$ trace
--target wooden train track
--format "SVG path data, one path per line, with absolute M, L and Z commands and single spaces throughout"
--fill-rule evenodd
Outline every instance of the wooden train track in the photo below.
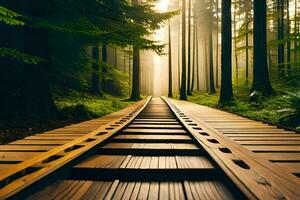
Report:
M 149 98 L 105 119 L 99 128 L 99 120 L 92 121 L 66 128 L 31 137 L 6 145 L 0 146 L 0 156 L 5 156 L 0 165 L 0 198 L 23 199 L 213 199 L 300 199 L 300 189 L 299 178 L 289 171 L 252 151 L 238 142 L 224 135 L 223 130 L 235 131 L 240 134 L 248 134 L 249 126 L 252 126 L 251 133 L 258 128 L 263 128 L 256 123 L 245 125 L 242 119 L 236 123 L 242 123 L 235 128 L 228 125 L 223 129 L 218 129 L 228 120 L 220 116 L 212 118 L 209 112 L 195 114 L 195 110 L 200 109 L 197 105 L 163 98 Z M 210 122 L 202 121 L 206 114 Z M 265 128 L 267 134 L 273 133 L 269 129 Z

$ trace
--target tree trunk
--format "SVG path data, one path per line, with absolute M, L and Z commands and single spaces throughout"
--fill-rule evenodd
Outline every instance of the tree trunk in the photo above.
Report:
M 140 94 L 140 52 L 138 48 L 134 46 L 133 49 L 133 70 L 132 85 L 131 100 L 139 100 L 141 99 Z
M 192 73 L 191 88 L 191 92 L 195 91 L 194 90 L 195 76 L 195 66 L 196 62 L 195 57 L 196 59 L 195 55 L 196 57 L 196 27 L 195 29 L 196 25 L 195 19 L 194 17 L 194 21 L 193 28 L 194 26 L 193 33 L 193 54 L 192 58 L 193 62 L 192 67 Z
M 181 69 L 180 60 L 181 62 L 180 55 L 181 51 L 180 50 L 180 42 L 181 36 L 180 32 L 181 28 L 181 17 L 179 13 L 178 18 L 179 16 L 178 22 L 179 20 L 178 29 L 178 78 L 177 76 L 178 80 L 178 91 L 182 90 L 181 89 L 181 77 L 180 79 L 181 73 L 180 74 Z M 178 10 L 180 10 L 180 1 L 178 1 Z
M 132 62 L 131 55 L 132 51 L 130 46 L 129 48 L 128 63 L 128 70 L 129 82 L 128 80 L 129 86 L 128 84 L 129 92 L 128 91 L 129 97 L 131 93 L 132 79 Z
M 289 0 L 286 0 L 287 18 L 287 34 L 286 32 L 287 36 L 286 35 L 287 39 L 287 73 L 287 77 L 290 77 L 291 75 L 291 49 L 290 32 L 290 18 L 289 14 L 290 16 L 289 7 L 290 5 Z
M 266 22 L 266 0 L 254 0 L 254 59 L 253 76 L 253 80 L 252 87 L 251 91 L 257 91 L 262 92 L 262 94 L 266 96 L 271 94 L 273 90 L 269 79 L 269 75 L 267 61 L 267 45 Z
M 209 93 L 213 94 L 217 93 L 216 92 L 214 81 L 214 65 L 213 61 L 214 63 L 213 54 L 213 34 L 212 27 L 209 34 L 209 58 L 210 56 L 209 65 L 209 78 L 210 84 Z
M 118 53 L 117 48 L 114 48 L 114 66 L 117 67 L 118 67 Z
M 233 99 L 232 82 L 232 35 L 231 4 L 231 0 L 222 0 L 222 45 L 221 52 L 222 52 L 221 59 L 221 87 L 220 100 L 219 100 L 221 104 L 231 101 Z
M 101 77 L 101 90 L 103 91 L 107 91 L 108 89 L 108 85 L 106 80 L 107 72 L 107 44 L 104 42 L 102 46 L 102 55 L 101 72 L 102 72 Z
M 206 78 L 205 76 L 206 86 L 206 92 L 209 92 L 210 90 L 210 83 L 209 76 L 210 78 L 209 61 L 209 52 L 208 47 L 209 49 L 207 42 L 207 40 L 205 40 L 204 45 L 205 53 L 204 57 L 205 55 L 205 72 Z
M 239 77 L 239 65 L 238 61 L 237 46 L 237 32 L 236 23 L 237 25 L 236 18 L 236 14 L 237 10 L 236 12 L 237 5 L 236 7 L 237 2 L 235 2 L 234 5 L 234 21 L 233 19 L 234 27 L 234 48 L 235 56 L 236 72 L 236 85 L 238 85 Z
M 172 76 L 172 48 L 171 41 L 172 43 L 171 36 L 171 29 L 170 18 L 168 21 L 168 32 L 169 48 L 169 57 L 168 55 L 169 61 L 169 75 L 168 79 L 169 77 L 168 92 L 168 97 L 173 97 L 173 93 L 172 88 L 173 87 L 172 82 L 173 77 Z
M 123 71 L 125 75 L 126 72 L 126 53 L 124 49 L 123 54 Z
M 186 72 L 186 27 L 185 23 L 186 17 L 186 0 L 182 0 L 182 72 L 181 85 L 180 96 L 180 100 L 187 100 L 187 95 L 186 88 L 187 90 Z
M 191 0 L 188 0 L 189 4 L 188 6 L 189 6 L 188 23 L 188 73 L 187 90 L 187 95 L 192 95 L 191 90 L 191 13 L 192 11 L 191 6 L 192 8 L 191 4 Z
M 246 64 L 246 84 L 250 83 L 249 82 L 249 20 L 248 16 L 251 12 L 249 14 L 248 10 L 245 16 L 246 16 L 245 22 L 246 20 L 246 40 L 245 38 L 246 42 L 246 62 L 245 60 Z
M 293 65 L 297 66 L 297 50 L 296 50 L 298 45 L 296 36 L 298 32 L 298 25 L 297 25 L 298 23 L 297 18 L 298 6 L 298 2 L 299 1 L 295 0 L 295 5 L 294 5 L 295 7 L 294 14 L 295 12 L 294 17 L 294 62 L 295 64 Z
M 278 0 L 277 10 L 278 14 L 278 34 L 277 38 L 279 42 L 278 49 L 278 74 L 279 78 L 282 78 L 284 75 L 284 41 L 283 43 L 284 37 L 284 0 Z
M 99 47 L 100 46 L 96 45 L 92 47 L 92 56 L 93 60 L 92 69 L 92 78 L 90 91 L 95 94 L 97 94 L 101 93 L 100 87 L 99 66 Z
M 219 0 L 216 1 L 217 5 L 217 12 L 216 10 L 217 14 L 216 27 L 216 37 L 217 35 L 216 40 L 216 87 L 219 88 Z
M 200 91 L 200 87 L 199 72 L 199 51 L 198 36 L 198 28 L 196 23 L 196 31 L 195 29 L 196 35 L 196 74 L 197 86 L 197 90 Z

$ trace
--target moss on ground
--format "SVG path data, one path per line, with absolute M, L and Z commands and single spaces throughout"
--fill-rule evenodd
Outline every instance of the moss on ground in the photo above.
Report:
M 106 95 L 103 97 L 97 95 L 93 95 L 85 93 L 80 93 L 72 91 L 66 95 L 62 96 L 55 96 L 55 102 L 58 108 L 62 113 L 64 115 L 70 118 L 81 120 L 92 118 L 100 117 L 117 111 L 129 106 L 135 102 L 126 100 L 128 99 Z
M 30 120 L 21 120 L 17 121 L 7 122 L 0 123 L 0 144 L 4 144 L 32 135 L 54 129 L 66 126 L 71 124 L 76 123 L 94 118 L 102 117 L 103 116 L 115 112 L 131 105 L 135 102 L 129 101 L 124 98 L 120 97 L 115 97 L 107 95 L 103 97 L 96 95 L 68 90 L 68 91 L 63 90 L 59 90 L 54 93 L 55 104 L 57 105 L 59 111 L 62 115 L 62 119 L 56 119 L 44 121 Z

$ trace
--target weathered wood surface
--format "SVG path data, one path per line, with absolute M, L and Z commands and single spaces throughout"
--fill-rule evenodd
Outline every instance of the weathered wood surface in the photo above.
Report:
M 300 151 L 299 147 L 300 137 L 292 132 L 281 129 L 234 115 L 186 102 L 166 99 L 167 105 L 161 98 L 154 98 L 145 106 L 146 101 L 138 103 L 134 109 L 125 111 L 116 118 L 108 117 L 102 122 L 92 121 L 88 124 L 84 123 L 70 126 L 72 128 L 60 129 L 37 135 L 0 147 L 0 157 L 3 161 L 0 165 L 0 197 L 7 197 L 26 187 L 32 187 L 29 193 L 22 193 L 16 198 L 37 199 L 202 199 L 207 200 L 230 199 L 300 199 L 300 192 L 299 169 Z M 54 180 L 37 189 L 30 184 L 40 179 L 47 180 L 46 174 L 54 174 Z M 68 172 L 60 177 L 55 177 L 55 170 L 63 167 L 72 160 L 79 157 L 83 159 L 65 168 Z M 10 180 L 10 176 L 17 172 L 25 173 L 19 178 Z M 35 172 L 26 174 L 28 167 L 41 167 Z M 15 166 L 10 170 L 5 168 Z M 86 153 L 93 149 L 91 154 Z
M 217 199 L 239 199 L 244 196 L 240 191 L 231 181 L 226 179 L 226 175 L 218 177 L 217 174 L 223 173 L 211 158 L 174 115 L 171 110 L 163 100 L 155 97 L 133 122 L 121 131 L 106 144 L 99 147 L 99 153 L 88 158 L 82 162 L 72 167 L 70 180 L 66 180 L 58 181 L 38 192 L 30 196 L 29 199 L 67 199 L 71 198 L 78 199 Z
M 126 115 L 136 108 L 136 105 L 134 105 L 114 113 L 105 116 L 101 118 L 91 120 L 76 124 L 74 124 L 61 128 L 45 132 L 46 133 L 37 134 L 33 136 L 29 136 L 23 139 L 12 142 L 6 145 L 0 145 L 0 163 L 3 165 L 0 165 L 0 171 L 13 167 L 16 162 L 27 160 L 43 152 L 45 152 L 53 148 L 58 147 L 67 143 L 77 138 L 79 138 L 89 133 L 98 129 L 102 126 L 107 124 Z M 11 164 L 7 164 L 9 159 Z M 31 152 L 33 153 L 26 153 Z
M 0 145 L 0 172 L 0 199 L 6 198 L 16 193 L 58 169 L 78 157 L 85 152 L 100 144 L 120 130 L 134 119 L 144 107 L 151 98 L 148 98 L 120 111 L 99 119 L 97 119 L 55 130 L 46 132 L 43 134 L 37 134 L 40 136 L 31 136 L 21 140 L 5 145 Z M 46 142 L 42 144 L 30 144 L 31 140 Z M 65 141 L 65 143 L 53 144 L 56 140 Z M 81 133 L 73 136 L 74 132 Z M 62 132 L 65 135 L 60 137 L 59 136 Z M 36 171 L 31 172 L 34 167 Z M 52 145 L 48 145 L 48 142 L 52 143 Z M 18 174 L 22 174 L 20 178 Z M 64 136 L 66 135 L 73 135 L 71 136 Z
M 249 188 L 256 188 L 255 192 L 261 197 L 265 195 L 263 190 L 260 191 L 259 184 L 264 186 L 260 181 L 265 182 L 267 192 L 271 188 L 277 193 L 278 197 L 287 195 L 292 199 L 300 199 L 300 179 L 299 174 L 300 168 L 300 148 L 299 144 L 300 135 L 292 131 L 286 131 L 277 127 L 248 119 L 233 114 L 183 101 L 173 100 L 169 100 L 171 104 L 179 110 L 187 118 L 199 126 L 206 134 L 194 131 L 194 135 L 206 146 L 208 150 L 214 154 L 228 166 L 230 166 L 230 161 L 239 160 L 240 166 L 246 168 L 241 170 L 237 169 L 235 173 L 239 180 L 245 179 L 241 182 L 248 183 Z M 264 196 L 268 199 L 271 197 Z

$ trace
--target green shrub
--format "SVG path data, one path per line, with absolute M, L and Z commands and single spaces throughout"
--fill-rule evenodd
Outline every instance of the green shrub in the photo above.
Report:
M 287 99 L 288 102 L 287 106 L 289 107 L 280 110 L 278 111 L 277 112 L 279 116 L 278 118 L 281 123 L 295 125 L 295 126 L 300 125 L 300 91 L 299 91 L 295 93 L 287 92 L 286 90 L 286 95 L 283 97 Z

